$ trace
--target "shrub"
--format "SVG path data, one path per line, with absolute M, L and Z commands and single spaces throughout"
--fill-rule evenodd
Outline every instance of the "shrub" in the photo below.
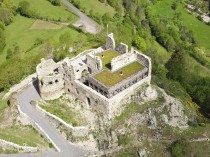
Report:
M 206 127 L 206 124 L 204 123 L 199 123 L 200 126 L 205 127 Z
M 48 0 L 52 5 L 56 6 L 60 6 L 61 5 L 61 1 L 59 0 Z
M 203 18 L 201 16 L 197 16 L 197 19 L 201 21 L 203 21 Z
M 49 148 L 53 148 L 53 144 L 51 143 L 49 143 Z
M 171 145 L 170 150 L 170 151 L 174 157 L 181 157 L 190 156 L 190 152 L 191 148 L 185 139 L 181 139 L 176 141 Z

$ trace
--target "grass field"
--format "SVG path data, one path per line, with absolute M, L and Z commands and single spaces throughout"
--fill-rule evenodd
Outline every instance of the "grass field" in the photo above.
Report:
M 57 116 L 66 122 L 72 125 L 73 126 L 79 126 L 84 125 L 86 124 L 84 119 L 83 118 L 79 116 L 79 114 L 74 111 L 75 110 L 65 104 L 65 102 L 61 102 L 61 101 L 57 99 L 58 100 L 53 100 L 48 102 L 52 105 L 40 105 L 40 107 L 49 112 Z
M 30 8 L 33 10 L 37 11 L 37 12 L 41 17 L 45 18 L 54 19 L 56 20 L 61 19 L 63 21 L 67 21 L 72 22 L 79 18 L 77 18 L 77 16 L 70 12 L 66 10 L 66 7 L 62 6 L 53 6 L 49 1 L 45 0 L 24 0 L 30 2 Z M 24 1 L 22 0 L 14 0 L 14 2 L 18 5 L 19 2 Z
M 36 20 L 32 25 L 30 28 L 30 29 L 39 30 L 45 29 L 49 30 L 53 29 L 52 30 L 60 29 L 64 26 L 61 24 L 57 24 L 41 20 Z
M 4 140 L 12 142 L 23 146 L 23 145 L 36 147 L 37 146 L 39 145 L 40 146 L 48 147 L 48 144 L 34 128 L 31 127 L 33 126 L 10 126 L 12 127 L 3 128 L 5 129 L 0 129 L 0 139 L 4 139 Z
M 114 8 L 113 8 L 107 4 L 99 2 L 98 0 L 76 0 L 81 3 L 82 8 L 85 8 L 86 12 L 89 12 L 91 9 L 94 13 L 94 14 L 96 13 L 102 16 L 103 14 L 108 13 L 112 16 L 114 16 L 115 12 Z
M 13 23 L 6 27 L 5 33 L 6 39 L 7 44 L 3 52 L 0 53 L 0 61 L 1 59 L 0 65 L 5 61 L 6 53 L 7 49 L 9 48 L 13 49 L 14 47 L 14 45 L 18 45 L 20 47 L 20 51 L 23 52 L 24 52 L 33 46 L 37 38 L 40 38 L 46 41 L 46 40 L 50 40 L 56 42 L 60 41 L 59 40 L 59 36 L 64 33 L 69 32 L 71 35 L 71 39 L 68 40 L 74 41 L 77 40 L 79 34 L 76 30 L 66 27 L 56 30 L 45 30 L 47 29 L 39 30 L 34 30 L 30 29 L 32 25 L 33 25 L 35 21 L 34 19 L 26 18 L 22 16 L 18 15 L 16 15 L 13 21 Z M 33 53 L 33 49 L 32 51 L 29 53 Z
M 110 87 L 118 83 L 132 75 L 136 73 L 144 68 L 144 66 L 137 62 L 134 62 L 130 64 L 112 73 L 108 70 L 106 69 L 100 73 L 95 75 L 94 78 L 96 79 L 105 85 L 105 86 Z M 123 75 L 120 74 L 122 73 Z
M 194 16 L 188 13 L 184 7 L 180 5 L 178 7 L 178 11 L 181 12 L 183 21 L 183 24 L 189 28 L 194 34 L 197 42 L 200 47 L 204 47 L 210 54 L 210 46 L 209 42 L 210 30 L 210 26 L 206 25 L 205 23 L 200 21 Z M 152 10 L 153 14 L 162 16 L 163 17 L 172 18 L 175 13 L 175 12 L 171 7 L 172 3 L 176 0 L 161 0 L 163 1 L 158 1 L 152 8 Z

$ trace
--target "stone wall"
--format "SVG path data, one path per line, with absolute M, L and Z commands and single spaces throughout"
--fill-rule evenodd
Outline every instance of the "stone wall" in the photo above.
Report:
M 7 150 L 18 150 L 18 152 L 25 153 L 34 153 L 38 151 L 39 149 L 36 147 L 25 146 L 21 146 L 12 142 L 7 141 L 2 139 L 0 139 L 0 147 Z
M 84 137 L 88 135 L 88 128 L 84 126 L 74 127 L 71 125 L 67 123 L 60 118 L 48 112 L 40 107 L 41 106 L 36 105 L 36 109 L 38 109 L 40 111 L 45 115 L 47 115 L 56 120 L 60 123 L 61 123 L 67 127 L 72 133 L 73 136 L 78 137 Z
M 126 44 L 122 43 L 121 42 L 118 46 L 117 51 L 121 54 L 128 53 L 128 46 Z
M 97 73 L 97 72 L 102 70 L 102 62 L 100 58 L 101 57 L 95 56 L 91 55 L 93 54 L 88 54 L 87 56 L 86 54 L 87 60 L 87 65 L 89 69 L 90 70 L 88 70 L 90 74 L 92 74 Z
M 113 33 L 112 33 L 108 35 L 107 36 L 106 43 L 106 47 L 105 45 L 106 49 L 113 49 L 114 51 L 115 47 L 115 40 L 113 36 Z
M 111 60 L 111 71 L 113 72 L 133 62 L 137 60 L 137 55 L 134 53 L 126 53 L 121 55 L 117 57 L 116 57 Z
M 48 60 L 42 59 L 40 64 L 37 66 L 36 70 L 39 82 L 39 91 L 42 98 L 46 100 L 56 99 L 60 97 L 63 93 L 64 84 L 62 67 L 61 66 L 60 64 L 56 63 L 51 59 Z
M 43 77 L 40 81 L 39 79 L 39 88 L 41 97 L 46 100 L 56 99 L 60 97 L 63 94 L 64 84 L 63 74 L 59 74 L 51 76 L 47 76 Z
M 53 59 L 46 60 L 42 58 L 41 61 L 41 63 L 37 65 L 36 70 L 39 80 L 40 79 L 45 76 L 52 74 L 54 74 L 56 69 L 56 74 L 57 72 L 58 74 L 59 64 L 55 63 Z
M 109 100 L 104 96 L 100 94 L 91 88 L 85 85 L 79 81 L 75 79 L 74 86 L 78 92 L 74 92 L 75 96 L 77 97 L 86 104 L 90 107 L 104 114 L 109 114 Z

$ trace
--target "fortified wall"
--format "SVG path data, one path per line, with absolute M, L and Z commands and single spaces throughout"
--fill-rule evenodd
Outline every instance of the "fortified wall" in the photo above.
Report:
M 147 56 L 137 51 L 132 48 L 128 52 L 128 46 L 121 42 L 115 50 L 115 42 L 113 34 L 109 34 L 106 40 L 106 44 L 104 47 L 100 47 L 94 50 L 87 54 L 81 55 L 72 59 L 66 58 L 60 64 L 56 63 L 52 60 L 43 60 L 37 67 L 37 72 L 39 80 L 39 84 L 40 94 L 43 99 L 53 99 L 57 98 L 63 94 L 64 92 L 70 95 L 73 94 L 90 107 L 99 112 L 106 115 L 110 118 L 113 118 L 119 111 L 122 105 L 127 103 L 134 91 L 139 88 L 139 86 L 145 83 L 150 85 L 151 77 L 151 59 Z M 128 72 L 133 70 L 123 70 L 131 67 L 132 63 L 134 63 L 140 67 L 142 67 L 138 70 L 130 73 Z M 115 82 L 112 82 L 115 76 L 119 80 Z M 110 81 L 112 84 L 107 85 Z
M 40 95 L 43 99 L 47 100 L 60 98 L 59 97 L 63 94 L 64 90 L 64 79 L 63 75 L 62 68 L 59 64 L 56 63 L 51 59 L 48 60 L 42 59 L 40 64 L 36 67 L 36 70 L 39 82 L 39 89 Z

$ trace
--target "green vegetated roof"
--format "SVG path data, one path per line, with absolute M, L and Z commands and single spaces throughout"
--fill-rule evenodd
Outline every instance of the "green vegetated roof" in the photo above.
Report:
M 112 73 L 110 70 L 106 69 L 100 73 L 95 75 L 94 78 L 96 79 L 105 85 L 105 86 L 110 87 L 118 83 L 132 75 L 136 73 L 144 68 L 144 66 L 137 62 L 134 62 L 130 64 Z M 119 75 L 121 74 L 121 71 L 123 75 Z
M 101 58 L 104 70 L 105 69 L 110 69 L 111 64 L 110 66 L 110 64 L 112 59 L 120 55 L 120 54 L 113 50 L 107 50 L 100 53 L 94 55 L 96 56 L 99 56 Z

